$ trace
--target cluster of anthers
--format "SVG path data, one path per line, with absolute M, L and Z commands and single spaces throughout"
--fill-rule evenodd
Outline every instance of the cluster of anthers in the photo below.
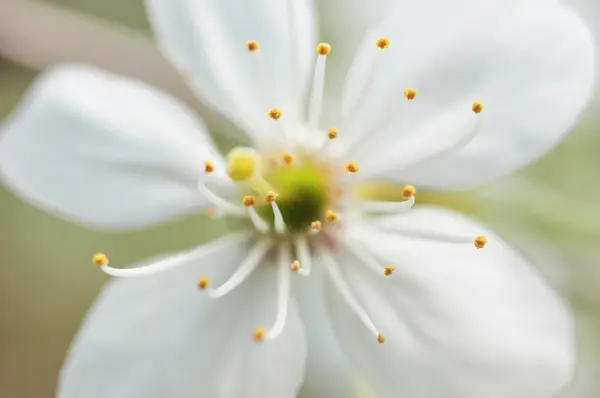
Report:
M 327 143 L 337 138 L 340 133 L 337 128 L 330 128 L 320 151 L 281 152 L 279 156 L 262 156 L 253 148 L 241 147 L 233 149 L 227 157 L 227 176 L 237 185 L 238 191 L 233 200 L 225 199 L 209 188 L 210 177 L 216 170 L 215 164 L 207 159 L 198 182 L 198 190 L 212 206 L 206 213 L 211 216 L 234 216 L 246 219 L 258 238 L 246 257 L 230 277 L 220 286 L 212 289 L 210 277 L 202 276 L 196 286 L 213 298 L 223 297 L 242 284 L 265 259 L 271 250 L 276 252 L 278 268 L 278 298 L 275 322 L 269 330 L 258 326 L 253 333 L 255 341 L 272 340 L 282 332 L 286 321 L 291 273 L 310 276 L 312 253 L 319 257 L 334 284 L 352 309 L 381 344 L 386 338 L 374 325 L 365 311 L 352 294 L 330 250 L 338 244 L 344 245 L 351 251 L 369 268 L 386 277 L 391 276 L 397 268 L 392 264 L 383 265 L 337 236 L 346 209 L 368 215 L 393 214 L 410 210 L 415 202 L 416 188 L 409 184 L 402 189 L 403 202 L 391 202 L 356 200 L 355 194 L 343 195 L 348 192 L 354 193 L 357 185 L 344 175 L 359 173 L 359 165 L 352 161 L 339 166 L 327 153 Z M 109 266 L 107 255 L 98 252 L 92 261 L 108 274 L 123 277 L 148 275 L 174 268 L 184 262 L 184 256 L 164 260 L 149 266 L 133 269 L 118 269 Z M 488 243 L 485 235 L 474 238 L 441 235 L 436 233 L 394 228 L 390 232 L 406 237 L 460 243 L 471 242 L 480 250 Z M 317 46 L 318 59 L 315 68 L 315 80 L 324 77 L 324 59 L 332 50 L 325 42 Z M 279 120 L 284 112 L 275 106 L 266 113 L 270 119 Z M 417 99 L 418 91 L 408 87 L 404 92 L 404 98 L 411 101 Z M 250 52 L 260 52 L 260 47 L 257 41 L 247 41 L 247 47 Z M 389 39 L 382 37 L 375 43 L 383 51 L 389 47 Z M 322 93 L 312 94 L 310 108 L 314 109 L 314 101 L 320 106 Z M 471 109 L 476 115 L 483 111 L 483 103 L 474 102 Z

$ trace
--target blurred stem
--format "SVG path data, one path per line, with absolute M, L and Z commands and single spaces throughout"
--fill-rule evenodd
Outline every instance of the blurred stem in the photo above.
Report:
M 88 63 L 124 75 L 139 79 L 172 93 L 195 107 L 198 103 L 194 96 L 187 88 L 176 71 L 162 56 L 154 44 L 152 39 L 140 31 L 61 7 L 27 0 L 0 0 L 0 56 L 26 67 L 36 70 L 41 70 L 51 65 L 62 63 Z

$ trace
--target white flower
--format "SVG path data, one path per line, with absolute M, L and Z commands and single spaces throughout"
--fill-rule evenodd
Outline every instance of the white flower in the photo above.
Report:
M 202 123 L 180 102 L 146 85 L 83 66 L 55 67 L 36 83 L 21 107 L 5 125 L 0 148 L 0 169 L 5 180 L 26 199 L 77 222 L 103 228 L 143 227 L 201 210 L 243 219 L 244 230 L 184 253 L 167 256 L 130 269 L 111 268 L 102 253 L 93 260 L 114 278 L 101 294 L 74 343 L 62 373 L 58 396 L 63 397 L 295 397 L 305 377 L 321 385 L 324 397 L 348 397 L 347 385 L 338 379 L 347 369 L 338 369 L 342 351 L 382 397 L 544 397 L 570 381 L 574 353 L 569 311 L 526 262 L 491 232 L 456 214 L 426 205 L 412 211 L 415 189 L 407 184 L 404 203 L 365 201 L 355 189 L 367 181 L 386 180 L 424 187 L 456 189 L 497 178 L 528 163 L 549 149 L 572 125 L 592 92 L 594 57 L 589 33 L 576 17 L 556 3 L 515 1 L 399 1 L 380 25 L 366 36 L 347 75 L 339 110 L 323 107 L 323 89 L 330 46 L 318 43 L 313 6 L 309 0 L 286 1 L 246 0 L 196 1 L 148 0 L 148 11 L 160 47 L 178 67 L 199 95 L 245 131 L 251 145 L 232 149 L 223 159 Z

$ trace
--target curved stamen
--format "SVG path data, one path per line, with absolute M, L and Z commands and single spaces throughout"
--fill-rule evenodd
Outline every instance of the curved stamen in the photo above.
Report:
M 245 259 L 228 280 L 216 289 L 207 291 L 211 298 L 219 298 L 224 296 L 232 291 L 246 280 L 251 274 L 261 263 L 265 255 L 271 246 L 272 243 L 270 239 L 263 239 L 256 244 L 250 251 L 248 255 Z
M 306 237 L 301 235 L 302 236 L 297 237 L 294 242 L 297 254 L 300 264 L 300 268 L 298 269 L 298 273 L 304 276 L 309 276 L 311 271 L 311 258 L 307 240 Z
M 317 51 L 318 55 L 315 66 L 311 91 L 311 96 L 309 102 L 309 111 L 308 115 L 309 127 L 316 128 L 321 114 L 326 70 L 326 63 L 327 55 L 331 52 L 331 47 L 325 43 L 318 44 Z
M 216 194 L 206 186 L 204 180 L 204 176 L 199 179 L 197 186 L 198 191 L 211 203 L 216 207 L 223 213 L 228 213 L 228 214 L 241 216 L 246 214 L 245 210 L 241 207 L 232 203 L 221 197 Z
M 291 261 L 289 251 L 287 245 L 282 245 L 278 247 L 278 259 L 277 282 L 277 312 L 275 322 L 271 328 L 266 332 L 266 340 L 272 340 L 279 336 L 284 329 L 287 316 L 290 291 L 290 272 L 289 265 Z
M 269 226 L 266 221 L 261 218 L 258 214 L 253 206 L 248 206 L 247 208 L 249 217 L 253 224 L 256 230 L 263 234 L 267 234 L 269 230 Z
M 326 250 L 320 250 L 319 253 L 331 280 L 350 308 L 362 322 L 374 335 L 381 344 L 386 339 L 378 330 L 373 323 L 369 316 L 352 293 L 343 277 L 341 272 L 336 262 Z
M 472 244 L 476 238 L 475 236 L 456 235 L 421 229 L 414 228 L 377 226 L 377 229 L 388 233 L 392 233 L 404 237 L 415 239 L 432 241 L 445 243 L 468 244 Z
M 358 247 L 352 242 L 348 242 L 345 238 L 343 241 L 343 245 L 359 259 L 365 266 L 379 275 L 389 276 L 392 272 L 386 274 L 386 269 L 384 265 L 380 264 L 373 258 L 369 256 L 367 252 Z M 360 245 L 360 238 L 357 243 Z
M 281 234 L 285 232 L 285 224 L 282 213 L 281 212 L 276 202 L 272 200 L 271 205 L 273 210 L 274 216 L 274 225 L 275 231 L 279 234 Z
M 382 37 L 375 43 L 380 50 L 368 49 L 373 52 L 373 56 L 369 59 L 368 72 L 363 76 L 366 76 L 364 83 L 360 87 L 356 98 L 353 103 L 342 112 L 342 119 L 344 122 L 342 126 L 342 130 L 347 130 L 358 123 L 357 116 L 362 115 L 359 111 L 362 107 L 363 103 L 366 99 L 372 90 L 374 85 L 375 80 L 379 73 L 385 54 L 381 50 L 386 50 L 389 46 L 389 39 Z M 388 45 L 382 45 L 386 43 Z
M 189 263 L 211 251 L 220 249 L 224 246 L 231 246 L 239 244 L 241 240 L 248 236 L 244 233 L 240 233 L 235 235 L 225 237 L 206 245 L 201 246 L 190 251 L 169 257 L 146 266 L 129 269 L 121 269 L 110 267 L 108 263 L 101 265 L 102 271 L 112 276 L 121 277 L 134 277 L 151 275 L 169 270 Z
M 375 213 L 394 214 L 404 212 L 410 210 L 414 206 L 415 202 L 415 195 L 409 197 L 406 201 L 397 202 L 397 201 L 390 202 L 376 201 L 361 201 L 360 206 L 364 212 L 369 213 Z

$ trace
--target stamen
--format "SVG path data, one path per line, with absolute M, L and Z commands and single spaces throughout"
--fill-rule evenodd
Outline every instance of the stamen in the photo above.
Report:
M 294 242 L 295 246 L 297 255 L 299 259 L 299 264 L 301 264 L 301 267 L 298 272 L 304 276 L 309 276 L 311 271 L 311 258 L 307 240 L 305 236 L 298 236 Z
M 295 261 L 294 260 L 290 266 L 290 270 L 293 272 L 298 272 L 300 270 L 301 266 L 300 262 L 296 260 Z
M 377 41 L 376 43 L 377 47 L 378 47 L 383 50 L 389 48 L 390 42 L 390 40 L 386 37 L 380 37 Z
M 264 328 L 258 327 L 257 327 L 254 332 L 254 340 L 257 342 L 262 342 L 265 336 L 265 332 Z
M 352 242 L 345 240 L 343 244 L 346 248 L 356 256 L 361 262 L 365 266 L 379 275 L 383 275 L 390 276 L 393 270 L 388 274 L 387 267 L 388 266 L 384 267 L 373 258 L 369 256 L 367 252 L 360 248 L 360 243 L 358 246 Z M 359 238 L 358 240 L 357 244 L 361 241 Z
M 343 277 L 338 265 L 326 250 L 320 250 L 320 254 L 325 266 L 325 268 L 328 272 L 331 280 L 350 308 L 362 322 L 374 335 L 379 343 L 382 343 L 385 339 L 384 335 L 379 332 L 364 309 L 359 303 L 352 293 Z
M 258 42 L 253 40 L 251 40 L 246 42 L 247 47 L 250 52 L 254 52 L 260 49 L 260 46 Z
M 330 210 L 327 210 L 326 216 L 325 218 L 328 223 L 335 223 L 339 220 L 339 216 L 334 212 Z
M 288 246 L 284 245 L 279 245 L 278 250 L 277 290 L 277 312 L 275 322 L 270 330 L 266 333 L 265 340 L 273 340 L 281 334 L 285 326 L 288 310 L 288 304 L 290 292 L 290 272 L 288 268 L 290 262 Z
M 328 138 L 331 140 L 335 139 L 338 135 L 339 132 L 337 128 L 330 128 L 328 132 Z
M 293 164 L 295 160 L 295 158 L 292 154 L 288 153 L 284 153 L 282 156 L 283 162 L 287 165 L 289 166 Z
M 93 261 L 94 265 L 99 266 L 105 266 L 109 264 L 109 262 L 108 258 L 105 254 L 101 253 L 96 253 L 93 257 Z
M 388 202 L 378 201 L 364 201 L 360 202 L 360 206 L 364 212 L 369 213 L 379 213 L 394 214 L 407 211 L 413 207 L 415 203 L 415 195 L 408 197 L 408 200 L 404 201 L 396 202 L 392 201 Z
M 346 171 L 351 173 L 355 173 L 359 171 L 359 167 L 357 163 L 355 162 L 350 162 L 346 164 L 345 169 Z
M 416 193 L 416 188 L 412 185 L 406 185 L 403 189 L 402 195 L 405 199 L 409 199 L 415 195 Z
M 317 58 L 313 78 L 311 93 L 311 97 L 309 103 L 309 111 L 308 118 L 310 127 L 315 128 L 317 127 L 322 108 L 323 94 L 326 70 L 326 59 L 331 51 L 331 46 L 326 43 L 320 43 L 317 47 L 317 52 L 319 55 Z
M 279 234 L 281 234 L 285 232 L 285 222 L 284 222 L 282 214 L 276 202 L 273 200 L 271 203 L 274 215 L 274 225 L 275 231 Z
M 182 265 L 187 264 L 196 258 L 205 255 L 205 253 L 216 250 L 222 246 L 227 247 L 241 243 L 242 239 L 245 239 L 247 235 L 243 233 L 234 235 L 223 238 L 207 245 L 204 245 L 190 251 L 176 255 L 170 256 L 162 260 L 153 263 L 149 265 L 136 268 L 124 269 L 113 268 L 108 266 L 108 262 L 101 266 L 102 271 L 110 275 L 120 277 L 134 277 L 151 275 L 172 269 Z
M 224 296 L 232 291 L 244 282 L 261 263 L 265 255 L 271 246 L 272 242 L 268 239 L 263 239 L 256 244 L 250 251 L 248 255 L 245 259 L 228 280 L 216 289 L 212 290 L 208 289 L 208 293 L 211 298 L 219 298 Z
M 205 173 L 212 173 L 215 169 L 214 163 L 210 161 L 205 161 L 204 166 L 205 164 Z
M 475 237 L 475 239 L 474 244 L 477 249 L 481 249 L 485 247 L 488 241 L 486 237 L 482 235 Z
M 248 207 L 257 205 L 256 204 L 256 198 L 253 196 L 244 196 L 243 198 L 243 202 L 244 206 Z
M 376 229 L 384 232 L 396 234 L 400 236 L 413 239 L 455 244 L 473 244 L 474 240 L 472 237 L 466 236 L 448 234 L 436 231 L 430 231 L 421 229 L 409 228 L 394 226 L 378 225 Z M 356 234 L 367 233 L 364 231 L 355 231 Z
M 279 108 L 275 107 L 276 108 L 272 108 L 268 113 L 269 117 L 273 118 L 272 119 L 276 120 L 280 119 L 283 114 L 283 113 Z
M 245 211 L 241 208 L 237 206 L 222 198 L 216 194 L 205 185 L 203 176 L 198 181 L 197 187 L 198 191 L 211 203 L 216 207 L 222 211 L 234 215 L 244 215 Z
M 253 206 L 248 206 L 250 207 L 247 207 L 249 217 L 255 229 L 259 232 L 263 234 L 265 234 L 269 232 L 269 226 L 268 224 L 265 220 L 260 217 Z
M 391 265 L 386 265 L 384 268 L 384 273 L 386 276 L 390 276 L 395 270 L 396 269 L 395 266 Z
M 411 88 L 407 88 L 404 92 L 404 98 L 406 98 L 408 100 L 412 100 L 416 98 L 418 94 L 418 91 Z
M 484 108 L 483 103 L 479 102 L 480 101 L 475 101 L 472 105 L 472 111 L 477 114 L 481 113 L 482 112 Z
M 210 283 L 210 279 L 205 277 L 203 277 L 199 279 L 198 284 L 198 288 L 202 290 L 206 290 Z
M 265 198 L 265 202 L 269 203 L 273 203 L 277 198 L 278 194 L 272 191 L 270 191 L 266 194 Z
M 213 208 L 207 208 L 205 211 L 206 216 L 212 217 L 216 216 L 217 212 L 217 210 Z
M 322 226 L 321 222 L 317 220 L 318 221 L 313 221 L 311 224 L 311 229 L 315 231 L 320 231 L 322 227 Z

